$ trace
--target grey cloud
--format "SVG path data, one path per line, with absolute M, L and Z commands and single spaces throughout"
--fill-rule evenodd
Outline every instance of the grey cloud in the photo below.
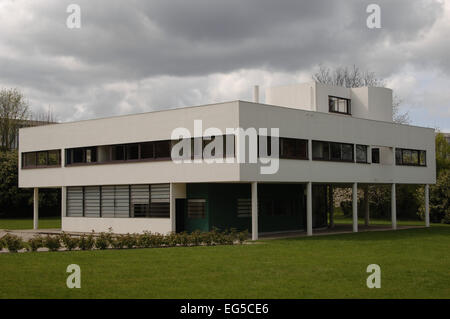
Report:
M 372 31 L 366 27 L 366 7 L 371 1 L 344 0 L 334 1 L 213 0 L 127 1 L 78 1 L 82 11 L 82 29 L 72 30 L 65 27 L 67 5 L 73 2 L 68 0 L 42 0 L 37 3 L 10 2 L 32 16 L 18 16 L 16 26 L 0 33 L 0 45 L 9 48 L 14 54 L 0 53 L 0 85 L 16 86 L 28 90 L 36 107 L 53 104 L 63 119 L 73 119 L 102 116 L 142 110 L 168 105 L 196 104 L 212 97 L 205 92 L 210 89 L 208 75 L 220 73 L 226 74 L 244 69 L 258 69 L 270 72 L 287 72 L 308 71 L 319 64 L 340 65 L 354 64 L 370 68 L 384 78 L 397 73 L 408 63 L 428 68 L 450 69 L 448 42 L 431 42 L 436 50 L 421 46 L 421 37 L 443 18 L 443 4 L 432 0 L 414 1 L 376 1 L 382 9 L 382 29 Z M 75 61 L 73 66 L 60 62 L 65 58 Z M 112 88 L 107 85 L 116 83 L 123 88 Z

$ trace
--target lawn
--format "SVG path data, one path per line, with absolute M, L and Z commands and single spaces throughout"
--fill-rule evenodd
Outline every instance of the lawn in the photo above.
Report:
M 450 226 L 441 225 L 427 228 L 377 232 L 270 240 L 264 240 L 254 244 L 232 246 L 169 248 L 93 251 L 22 253 L 16 254 L 0 254 L 0 298 L 450 298 Z M 366 266 L 374 263 L 381 266 L 381 289 L 370 289 L 366 288 Z M 66 284 L 66 267 L 73 262 L 81 267 L 81 289 L 67 289 Z
M 33 229 L 33 219 L 22 219 L 18 218 L 16 219 L 0 219 L 0 229 L 8 229 L 12 230 L 23 229 Z M 61 228 L 61 217 L 40 217 L 39 220 L 39 225 L 38 225 L 40 229 L 57 228 Z

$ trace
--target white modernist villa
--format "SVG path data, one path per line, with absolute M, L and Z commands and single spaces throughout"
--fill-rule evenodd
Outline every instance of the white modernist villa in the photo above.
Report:
M 357 215 L 357 188 L 375 184 L 392 184 L 392 228 L 396 228 L 395 184 L 425 184 L 426 217 L 425 224 L 429 226 L 428 184 L 436 183 L 434 129 L 394 123 L 392 119 L 392 91 L 386 88 L 372 87 L 348 88 L 328 86 L 313 82 L 266 89 L 266 104 L 259 103 L 256 86 L 254 102 L 238 101 L 58 124 L 20 129 L 19 152 L 19 187 L 34 188 L 34 219 L 37 228 L 38 188 L 62 188 L 62 230 L 75 232 L 106 231 L 110 228 L 117 233 L 152 231 L 162 233 L 177 231 L 209 230 L 214 227 L 248 229 L 255 240 L 262 233 L 305 230 L 309 236 L 313 234 L 313 229 L 323 227 L 332 222 L 332 187 L 353 187 L 353 230 L 358 232 Z M 199 148 L 194 149 L 194 158 L 201 161 L 179 164 L 172 160 L 171 151 L 178 141 L 172 134 L 175 128 L 184 128 L 193 133 L 192 139 Z M 245 149 L 245 140 L 251 141 L 251 137 L 241 140 L 240 135 L 226 133 L 228 128 L 256 129 L 259 133 L 257 138 L 259 149 L 265 149 L 266 153 L 258 153 L 258 161 L 239 162 L 236 157 Z M 201 162 L 202 151 L 219 136 L 204 130 L 208 128 L 217 128 L 226 136 L 224 144 L 226 161 L 211 163 Z M 263 174 L 261 168 L 268 165 L 263 159 L 277 153 L 270 147 L 261 147 L 274 140 L 270 128 L 279 128 L 278 151 L 278 169 L 270 174 Z M 365 215 L 368 222 L 369 207 L 365 204 Z M 201 120 L 203 131 L 194 126 Z M 268 128 L 267 134 L 261 134 L 260 128 Z

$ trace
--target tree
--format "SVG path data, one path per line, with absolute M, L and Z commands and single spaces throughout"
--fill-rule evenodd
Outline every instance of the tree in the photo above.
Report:
M 29 206 L 30 199 L 32 198 L 32 194 L 30 190 L 26 189 L 19 189 L 18 184 L 18 160 L 17 151 L 2 151 L 0 154 L 0 215 L 9 215 L 14 211 L 25 212 Z
M 21 92 L 16 89 L 2 89 L 0 92 L 0 145 L 2 150 L 8 150 L 13 147 L 17 134 L 18 129 L 22 124 L 23 121 L 28 120 L 30 115 L 28 103 Z
M 438 223 L 445 223 L 450 224 L 450 169 L 446 169 L 440 171 L 436 184 L 430 185 L 429 192 L 429 199 L 430 221 Z M 422 187 L 418 189 L 416 196 L 421 203 L 422 203 L 419 209 L 418 214 L 421 219 L 424 219 L 424 214 L 425 210 L 424 203 L 424 188 Z
M 436 184 L 430 186 L 429 193 L 430 221 L 439 222 L 450 223 L 450 145 L 442 133 L 438 132 L 436 135 L 435 140 L 436 172 L 437 180 Z M 420 205 L 418 215 L 422 220 L 424 217 L 424 213 L 425 209 L 424 204 L 424 187 L 422 186 L 416 191 L 416 198 Z
M 436 135 L 435 143 L 436 155 L 436 166 L 437 176 L 441 170 L 450 169 L 450 145 L 447 141 L 444 135 L 440 132 Z
M 379 87 L 385 87 L 385 83 L 383 79 L 378 78 L 374 72 L 361 70 L 356 66 L 354 64 L 352 68 L 340 66 L 333 69 L 324 66 L 320 66 L 318 71 L 311 76 L 316 82 L 328 85 L 340 86 L 350 88 L 354 88 L 366 86 Z M 409 123 L 409 112 L 401 113 L 400 110 L 400 105 L 402 101 L 398 96 L 394 95 L 393 102 L 393 118 L 394 122 L 404 124 Z

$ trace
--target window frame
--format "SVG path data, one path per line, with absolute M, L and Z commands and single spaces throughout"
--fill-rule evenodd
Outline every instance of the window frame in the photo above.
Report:
M 322 157 L 315 157 L 313 152 L 312 156 L 312 160 L 317 161 L 338 162 L 350 163 L 354 163 L 355 161 L 355 149 L 354 144 L 350 143 L 338 142 L 327 141 L 317 140 L 313 140 L 311 141 L 312 145 L 311 144 L 313 150 L 314 148 L 314 143 L 323 143 L 327 145 L 328 153 L 328 158 Z M 347 160 L 343 159 L 343 151 L 342 145 L 351 146 L 352 152 L 352 158 L 351 160 Z M 332 158 L 331 149 L 332 145 L 335 146 L 339 146 L 340 152 L 340 159 L 338 159 Z
M 352 99 L 339 97 L 337 96 L 330 95 L 328 96 L 329 112 L 332 113 L 347 115 L 352 115 L 351 110 L 351 100 Z M 347 112 L 342 112 L 338 110 L 337 111 L 332 109 L 330 102 L 333 99 L 337 99 L 337 101 L 342 100 L 346 101 L 346 106 Z
M 50 150 L 33 151 L 27 152 L 22 152 L 21 155 L 21 168 L 24 169 L 48 168 L 54 168 L 61 167 L 61 149 L 52 149 Z M 49 164 L 49 153 L 51 152 L 57 152 L 57 163 L 55 164 Z M 25 157 L 34 154 L 34 165 L 26 165 L 26 162 Z M 41 165 L 39 164 L 38 159 L 38 154 L 40 153 L 44 153 L 45 155 L 46 161 L 45 159 L 45 164 Z
M 368 151 L 369 147 L 368 145 L 360 144 L 355 144 L 355 162 L 357 163 L 366 164 L 370 163 L 368 161 Z M 359 161 L 357 157 L 357 151 L 358 147 L 362 147 L 361 146 L 365 148 L 365 161 Z
M 394 155 L 395 161 L 395 165 L 398 166 L 408 166 L 423 167 L 427 167 L 427 159 L 426 150 L 413 149 L 405 148 L 395 148 L 395 157 Z M 417 152 L 417 163 L 404 163 L 404 153 L 406 153 L 409 152 L 410 154 L 410 159 L 412 162 L 413 154 L 413 153 Z M 421 164 L 421 157 L 422 153 L 424 156 L 424 164 Z M 397 157 L 398 152 L 400 152 L 400 160 L 401 158 L 400 162 Z

